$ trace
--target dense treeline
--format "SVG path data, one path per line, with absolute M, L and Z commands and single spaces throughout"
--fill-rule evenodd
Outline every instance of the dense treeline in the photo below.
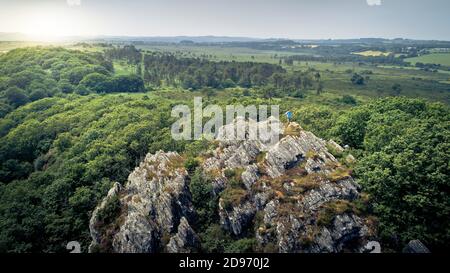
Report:
M 136 94 L 99 96 L 93 95 L 83 97 L 72 95 L 68 98 L 47 98 L 20 108 L 0 121 L 0 182 L 0 251 L 63 251 L 67 241 L 81 238 L 83 247 L 89 244 L 88 222 L 91 211 L 105 194 L 113 181 L 123 182 L 133 167 L 137 165 L 147 152 L 154 152 L 160 149 L 168 151 L 186 151 L 185 143 L 174 142 L 170 135 L 170 108 L 176 101 Z M 448 167 L 450 146 L 449 109 L 443 105 L 402 98 L 389 98 L 341 112 L 336 112 L 328 107 L 309 106 L 300 108 L 297 114 L 304 127 L 326 137 L 336 138 L 343 144 L 349 144 L 357 156 L 356 174 L 365 191 L 371 195 L 373 212 L 380 220 L 380 233 L 383 245 L 399 250 L 407 240 L 420 239 L 432 249 L 446 249 L 450 227 L 447 220 L 450 215 L 449 190 L 449 171 Z M 200 225 L 207 226 L 216 211 L 198 197 L 196 205 L 205 208 L 205 216 Z M 207 229 L 203 235 L 206 249 L 214 249 L 212 242 L 216 239 L 213 230 Z M 206 190 L 201 187 L 207 187 L 199 182 L 200 194 Z M 199 148 L 193 145 L 192 152 L 197 153 Z
M 439 70 L 443 70 L 450 71 L 450 67 L 449 66 L 445 66 L 440 64 L 426 64 L 419 62 L 418 61 L 415 65 L 415 67 L 420 68 L 420 69 L 425 71 L 436 72 Z
M 450 112 L 448 108 L 440 104 L 433 104 L 420 100 L 397 98 L 391 98 L 377 101 L 351 110 L 337 118 L 335 126 L 331 129 L 332 133 L 339 138 L 342 143 L 350 145 L 361 152 L 360 160 L 356 167 L 356 174 L 365 191 L 371 194 L 374 212 L 380 219 L 380 236 L 385 244 L 394 248 L 399 248 L 410 240 L 419 239 L 436 251 L 448 249 L 448 243 L 450 239 L 450 199 L 448 195 L 450 191 L 450 171 L 449 167 L 450 157 Z
M 148 54 L 144 56 L 144 79 L 149 82 L 158 85 L 163 81 L 168 84 L 173 85 L 179 84 L 186 89 L 198 89 L 204 87 L 219 88 L 223 88 L 239 86 L 243 87 L 260 86 L 268 83 L 273 75 L 277 73 L 282 74 L 287 73 L 281 66 L 261 63 L 241 62 L 213 62 L 208 60 L 195 58 L 178 58 L 171 54 L 165 54 L 155 53 L 153 54 Z
M 197 58 L 180 58 L 170 54 L 165 54 L 155 53 L 144 56 L 144 80 L 152 84 L 159 85 L 163 82 L 170 85 L 179 86 L 185 89 L 191 89 L 195 90 L 203 88 L 228 88 L 237 86 L 246 88 L 253 87 L 262 87 L 269 88 L 274 94 L 269 94 L 269 97 L 279 93 L 290 94 L 295 96 L 299 95 L 302 91 L 309 89 L 314 86 L 314 80 L 309 71 L 303 72 L 300 71 L 288 72 L 280 66 L 271 64 L 248 62 L 215 62 Z
M 173 141 L 170 135 L 170 126 L 173 121 L 170 117 L 171 109 L 171 101 L 129 94 L 125 96 L 117 95 L 100 96 L 96 95 L 83 96 L 71 95 L 67 98 L 46 98 L 17 109 L 0 122 L 0 252 L 44 252 L 64 251 L 68 241 L 81 240 L 84 252 L 89 243 L 88 223 L 91 211 L 107 192 L 113 181 L 125 182 L 130 171 L 143 159 L 147 152 L 155 152 L 160 149 L 182 151 L 184 143 Z
M 58 48 L 37 48 L 16 49 L 0 56 L 0 117 L 4 116 L 12 110 L 27 103 L 49 97 L 60 96 L 71 93 L 77 93 L 83 95 L 95 92 L 99 93 L 122 92 L 139 92 L 144 90 L 142 79 L 134 75 L 126 76 L 114 76 L 112 63 L 106 60 L 102 53 L 89 53 Z
M 253 87 L 258 87 L 270 85 L 274 91 L 291 92 L 297 92 L 313 87 L 313 82 L 312 77 L 306 72 L 293 72 L 289 73 L 280 66 L 266 63 L 225 61 L 216 62 L 208 60 L 204 58 L 181 57 L 171 53 L 147 52 L 142 53 L 133 46 L 112 47 L 106 51 L 106 56 L 112 60 L 122 60 L 131 65 L 136 65 L 138 75 L 142 74 L 145 83 L 157 87 L 163 85 L 182 87 L 182 88 L 196 90 L 204 88 L 229 88 L 238 86 L 246 88 Z M 143 60 L 143 72 L 142 70 L 141 57 Z
M 133 64 L 136 65 L 140 63 L 141 63 L 142 58 L 142 54 L 140 50 L 136 49 L 133 45 L 126 45 L 122 47 L 115 47 L 111 46 L 111 47 L 105 50 L 105 55 L 107 59 L 114 60 L 126 60 L 129 64 Z

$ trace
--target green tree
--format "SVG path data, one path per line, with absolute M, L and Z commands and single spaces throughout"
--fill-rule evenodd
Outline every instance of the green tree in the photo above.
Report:
M 449 153 L 450 147 L 449 137 L 450 133 L 449 127 L 442 124 L 437 124 L 432 120 L 423 122 L 419 121 L 413 123 L 409 129 L 398 135 L 378 152 L 372 154 L 362 159 L 356 170 L 364 189 L 371 194 L 376 215 L 380 218 L 380 234 L 384 241 L 388 242 L 394 248 L 399 248 L 410 240 L 419 239 L 436 251 L 446 248 L 446 244 L 450 239 L 450 225 L 448 221 L 450 214 L 450 200 L 448 196 L 448 190 L 450 186 L 448 163 L 450 159 Z
M 2 118 L 12 110 L 12 107 L 7 104 L 0 102 L 0 118 Z
M 61 80 L 60 82 L 59 80 L 58 86 L 62 93 L 64 93 L 69 94 L 67 93 L 72 93 L 75 89 L 74 85 L 73 85 L 67 80 Z
M 356 73 L 354 73 L 351 79 L 351 82 L 356 85 L 364 85 L 365 83 L 365 78 L 360 75 Z
M 132 92 L 130 93 L 145 92 L 144 83 L 141 77 L 133 74 L 134 75 L 121 75 L 114 77 L 114 85 L 116 89 L 115 91 L 122 92 Z
M 190 188 L 192 196 L 192 202 L 196 210 L 197 214 L 197 225 L 196 223 L 197 230 L 202 231 L 212 224 L 217 220 L 218 206 L 217 208 L 218 201 L 216 197 L 213 192 L 212 183 L 204 178 L 202 172 L 198 169 L 191 178 L 190 184 Z
M 114 92 L 116 91 L 116 87 L 115 83 L 110 77 L 102 74 L 97 73 L 93 73 L 88 75 L 81 80 L 80 85 L 84 86 L 90 91 L 98 93 L 109 93 Z
M 445 244 L 449 239 L 450 224 L 445 219 L 450 218 L 450 201 L 448 197 L 449 181 L 449 171 L 448 167 L 450 144 L 450 127 L 448 123 L 450 119 L 450 111 L 445 105 L 429 103 L 422 100 L 399 98 L 393 98 L 381 99 L 363 106 L 352 109 L 347 113 L 339 117 L 333 132 L 337 132 L 343 143 L 348 143 L 357 148 L 360 154 L 356 167 L 355 172 L 364 190 L 370 194 L 375 215 L 379 218 L 380 223 L 379 228 L 381 237 L 384 244 L 399 251 L 409 240 L 419 239 L 432 249 L 439 251 L 446 248 Z
M 316 94 L 319 95 L 323 92 L 324 86 L 322 82 L 320 81 L 319 80 L 318 85 L 316 90 Z
M 352 111 L 338 118 L 336 124 L 334 128 L 334 133 L 340 140 L 342 144 L 348 145 L 355 148 L 362 148 L 366 131 L 366 124 L 370 117 L 370 114 L 364 109 L 357 109 L 359 110 Z
M 17 107 L 21 106 L 29 102 L 30 101 L 28 97 L 25 92 L 21 89 L 17 87 L 9 87 L 5 92 L 5 96 L 7 100 L 12 106 Z

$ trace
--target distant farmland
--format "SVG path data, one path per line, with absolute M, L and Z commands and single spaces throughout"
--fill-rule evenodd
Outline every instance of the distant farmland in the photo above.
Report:
M 429 64 L 438 64 L 448 66 L 450 66 L 450 53 L 437 53 L 433 54 L 430 54 L 412 58 L 405 59 L 405 61 L 414 64 L 418 62 Z
M 352 54 L 359 55 L 369 57 L 376 57 L 383 56 L 387 56 L 391 53 L 387 52 L 384 52 L 380 51 L 367 50 L 369 51 L 360 52 L 356 52 Z

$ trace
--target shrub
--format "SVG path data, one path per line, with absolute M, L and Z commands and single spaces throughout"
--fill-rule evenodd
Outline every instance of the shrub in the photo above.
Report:
M 192 202 L 197 213 L 196 230 L 199 231 L 203 231 L 209 226 L 217 220 L 218 216 L 218 207 L 217 196 L 213 195 L 213 190 L 212 183 L 204 178 L 200 170 L 197 170 L 191 178 L 190 185 L 190 189 L 192 197 Z
M 213 224 L 208 227 L 204 232 L 200 234 L 201 243 L 202 251 L 206 253 L 224 253 L 225 249 L 230 243 L 232 241 L 231 236 L 222 230 L 221 226 L 217 224 Z
M 195 170 L 199 165 L 199 164 L 198 160 L 192 157 L 190 157 L 185 161 L 184 166 L 189 173 L 193 173 Z
M 356 73 L 352 76 L 351 81 L 352 83 L 356 85 L 364 85 L 365 83 L 365 78 L 360 75 Z
M 5 96 L 11 106 L 18 107 L 23 105 L 29 102 L 29 99 L 25 92 L 21 89 L 16 87 L 11 87 L 5 91 Z
M 225 177 L 229 179 L 233 178 L 236 175 L 236 171 L 233 169 L 225 169 L 224 172 Z
M 337 201 L 332 201 L 325 204 L 322 207 L 318 214 L 317 220 L 317 224 L 320 226 L 330 226 L 333 222 L 334 218 L 338 215 L 341 215 L 345 213 L 356 213 L 357 211 L 355 207 L 351 202 L 343 200 L 339 200 Z
M 112 223 L 116 219 L 119 214 L 121 210 L 121 204 L 119 199 L 118 196 L 115 196 L 110 199 L 109 199 L 104 208 L 98 212 L 98 219 L 102 224 L 102 226 L 106 226 Z
M 256 243 L 256 239 L 254 238 L 245 238 L 233 242 L 226 246 L 225 251 L 227 253 L 250 253 L 254 252 L 254 250 Z
M 352 96 L 348 95 L 344 95 L 341 100 L 344 104 L 352 105 L 356 105 L 357 103 L 356 99 Z
M 221 194 L 221 198 L 224 209 L 229 210 L 233 209 L 232 208 L 241 204 L 246 200 L 247 196 L 247 191 L 241 188 L 239 188 L 227 187 Z

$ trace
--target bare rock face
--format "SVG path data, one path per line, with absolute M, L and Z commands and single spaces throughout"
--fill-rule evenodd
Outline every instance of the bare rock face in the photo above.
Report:
M 278 143 L 268 151 L 266 162 L 265 162 L 267 174 L 273 178 L 281 176 L 284 172 L 302 161 L 306 160 L 306 169 L 309 173 L 318 172 L 322 172 L 326 173 L 329 169 L 327 166 L 328 163 L 337 163 L 337 162 L 333 155 L 329 153 L 326 147 L 326 142 L 318 138 L 310 132 L 300 131 L 298 135 L 292 136 L 290 135 L 285 137 Z M 310 152 L 311 156 L 307 158 Z
M 180 223 L 178 227 L 178 231 L 176 235 L 172 237 L 166 247 L 167 252 L 172 253 L 190 253 L 196 251 L 200 246 L 200 240 L 195 232 L 190 226 L 188 222 L 184 216 L 180 221 Z
M 168 242 L 167 251 L 173 251 L 198 247 L 198 240 L 189 225 L 189 221 L 192 217 L 194 212 L 192 207 L 190 193 L 186 181 L 187 173 L 183 166 L 183 159 L 176 153 L 165 153 L 161 151 L 153 155 L 149 154 L 141 164 L 130 174 L 126 185 L 122 188 L 116 184 L 102 203 L 94 212 L 90 224 L 92 240 L 91 251 L 107 251 L 123 253 L 148 253 L 165 251 Z M 119 196 L 118 202 L 121 209 L 107 221 L 113 224 L 105 227 L 104 223 L 100 223 L 98 215 L 104 211 L 112 195 Z
M 221 225 L 230 232 L 236 235 L 241 235 L 244 229 L 251 225 L 253 219 L 256 213 L 255 206 L 249 202 L 245 203 L 235 207 L 230 211 L 227 210 L 222 207 L 222 204 L 219 203 L 220 211 Z

